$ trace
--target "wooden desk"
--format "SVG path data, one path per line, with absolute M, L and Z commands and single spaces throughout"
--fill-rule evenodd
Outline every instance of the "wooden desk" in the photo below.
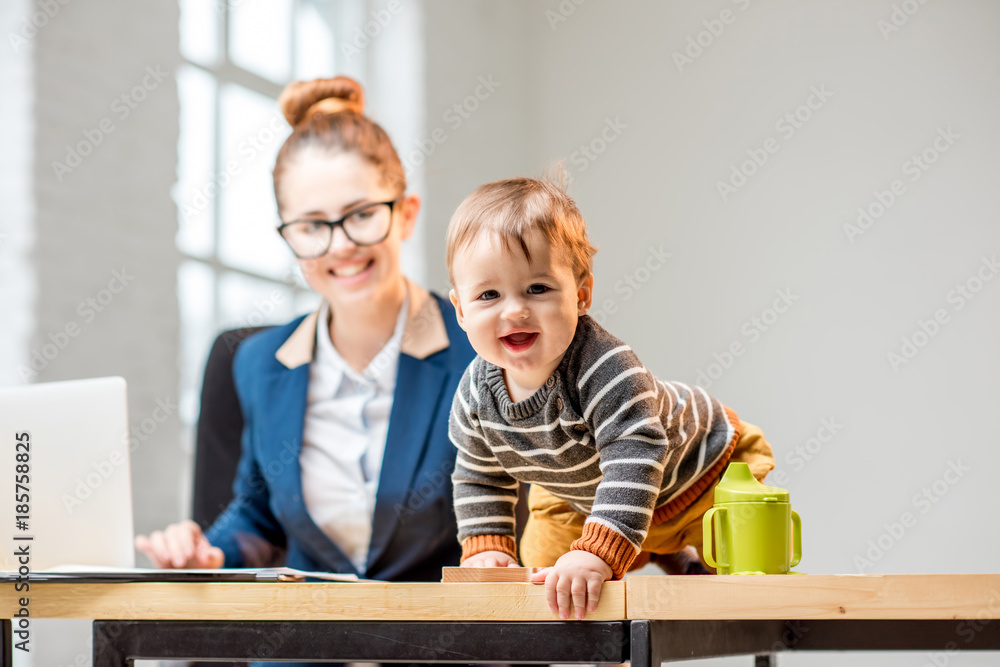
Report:
M 1000 617 L 1000 575 L 812 575 L 804 576 L 644 576 L 606 584 L 599 609 L 584 621 L 554 622 L 540 586 L 519 583 L 321 584 L 305 583 L 95 584 L 31 583 L 31 618 L 94 618 L 94 667 L 130 665 L 132 658 L 277 658 L 289 660 L 323 657 L 347 661 L 526 662 L 631 662 L 638 667 L 649 667 L 662 661 L 740 654 L 758 655 L 757 665 L 770 664 L 775 652 L 811 650 L 921 650 L 945 655 L 958 650 L 1000 650 L 1000 624 L 987 622 Z M 17 595 L 10 584 L 0 587 L 0 618 L 10 618 L 17 608 Z M 11 625 L 5 620 L 4 639 L 9 642 Z
M 1000 619 L 1000 574 L 903 574 L 899 575 L 801 575 L 721 576 L 639 576 L 629 578 L 626 596 L 627 618 L 656 620 L 825 619 L 909 619 L 942 620 L 961 618 Z
M 94 618 L 94 667 L 129 666 L 133 658 L 188 659 L 249 659 L 273 657 L 286 660 L 332 658 L 344 661 L 468 662 L 605 662 L 618 663 L 626 661 L 628 640 L 625 616 L 625 582 L 606 583 L 598 609 L 584 622 L 559 622 L 549 610 L 542 586 L 522 583 L 241 583 L 146 583 L 84 584 L 31 582 L 31 618 Z M 0 587 L 0 618 L 10 618 L 19 608 L 12 584 Z M 10 665 L 10 644 L 6 645 L 3 666 Z M 4 621 L 4 638 L 11 637 L 10 621 Z
M 1000 617 L 1000 574 L 928 575 L 868 575 L 668 576 L 634 577 L 627 581 L 626 604 L 630 626 L 632 665 L 645 667 L 665 661 L 744 654 L 770 656 L 782 651 L 883 650 L 917 650 L 946 655 L 962 650 L 1000 650 L 1000 624 L 988 622 Z M 771 657 L 762 657 L 756 664 L 772 664 Z
M 31 583 L 31 611 L 34 618 L 71 618 L 149 620 L 205 620 L 414 621 L 552 621 L 554 617 L 545 600 L 544 589 L 541 585 L 506 583 L 342 583 L 255 582 L 251 583 L 128 583 L 106 584 Z M 588 615 L 588 620 L 625 620 L 625 581 L 606 583 L 597 611 Z M 0 599 L 0 618 L 10 618 L 18 606 L 10 585 Z

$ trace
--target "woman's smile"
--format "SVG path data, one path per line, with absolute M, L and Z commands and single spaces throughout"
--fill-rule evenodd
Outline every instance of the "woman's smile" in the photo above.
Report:
M 372 269 L 375 263 L 374 257 L 366 259 L 336 264 L 328 269 L 328 274 L 334 278 L 338 284 L 346 286 L 356 285 L 368 279 L 372 273 Z

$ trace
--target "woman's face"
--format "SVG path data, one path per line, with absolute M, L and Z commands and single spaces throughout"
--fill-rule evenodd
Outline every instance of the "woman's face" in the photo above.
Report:
M 298 260 L 305 279 L 312 288 L 336 307 L 376 302 L 393 295 L 401 286 L 400 251 L 402 241 L 411 236 L 419 208 L 419 198 L 413 195 L 399 199 L 394 208 L 390 230 L 385 240 L 375 245 L 359 247 L 349 240 L 341 227 L 335 228 L 330 248 L 326 254 L 318 258 Z M 330 153 L 317 149 L 305 149 L 296 155 L 286 168 L 281 183 L 281 217 L 283 221 L 310 219 L 333 221 L 366 204 L 396 199 L 396 192 L 384 185 L 376 167 L 355 153 Z

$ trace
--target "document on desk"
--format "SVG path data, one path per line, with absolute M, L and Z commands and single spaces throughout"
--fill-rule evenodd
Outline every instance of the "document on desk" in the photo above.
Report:
M 323 572 L 304 571 L 286 567 L 256 568 L 180 569 L 125 568 L 83 565 L 64 565 L 30 573 L 30 581 L 61 581 L 79 583 L 148 582 L 189 582 L 264 581 L 269 582 L 318 580 L 340 582 L 353 582 L 364 581 L 355 575 Z M 22 576 L 16 571 L 0 571 L 0 581 L 15 581 Z

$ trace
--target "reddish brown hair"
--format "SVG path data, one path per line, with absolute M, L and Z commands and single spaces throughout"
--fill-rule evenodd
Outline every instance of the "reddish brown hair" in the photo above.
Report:
M 291 83 L 284 89 L 278 101 L 284 116 L 293 129 L 277 155 L 273 172 L 275 198 L 280 212 L 282 207 L 281 182 L 285 169 L 300 150 L 316 147 L 332 152 L 356 153 L 374 165 L 381 174 L 382 184 L 402 195 L 406 188 L 405 174 L 400 160 L 386 132 L 376 123 L 364 115 L 364 95 L 360 84 L 348 77 L 339 77 Z
M 592 272 L 593 258 L 598 249 L 589 242 L 585 222 L 573 199 L 566 194 L 563 187 L 551 181 L 520 177 L 490 183 L 479 187 L 462 202 L 450 220 L 447 236 L 446 261 L 451 285 L 455 285 L 452 269 L 455 253 L 485 233 L 494 233 L 507 251 L 518 246 L 530 262 L 530 255 L 525 238 L 531 230 L 539 230 L 552 246 L 566 255 L 577 279 L 581 280 Z

